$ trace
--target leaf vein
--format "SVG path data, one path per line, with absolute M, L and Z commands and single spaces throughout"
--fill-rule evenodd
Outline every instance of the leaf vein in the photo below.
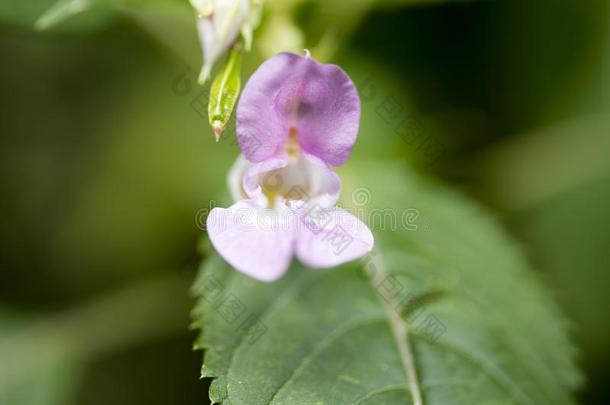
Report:
M 386 386 L 373 390 L 366 394 L 356 399 L 351 405 L 356 405 L 379 394 L 394 391 L 406 391 L 408 394 L 410 390 L 408 386 L 403 384 L 395 384 Z
M 357 318 L 344 323 L 331 331 L 313 347 L 309 354 L 303 358 L 297 367 L 296 366 L 290 376 L 281 384 L 273 395 L 269 402 L 271 404 L 279 392 L 292 380 L 298 376 L 312 360 L 326 348 L 346 333 L 358 328 L 377 322 L 384 320 L 382 313 L 369 314 L 369 315 Z

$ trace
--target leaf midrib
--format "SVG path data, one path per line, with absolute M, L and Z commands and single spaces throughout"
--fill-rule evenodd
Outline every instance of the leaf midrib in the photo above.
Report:
M 401 359 L 401 363 L 405 371 L 405 375 L 407 391 L 418 389 L 417 393 L 412 394 L 414 405 L 423 405 L 413 362 L 405 365 L 402 349 L 410 353 L 406 331 L 406 324 L 392 308 L 388 306 L 383 297 L 379 296 L 379 291 L 374 287 L 373 280 L 367 277 L 368 284 L 379 299 L 381 304 L 380 311 L 350 320 L 329 332 L 327 336 L 312 348 L 309 354 L 303 358 L 299 365 L 294 368 L 291 374 L 278 388 L 273 394 L 268 403 L 271 404 L 278 394 L 292 379 L 296 377 L 315 355 L 329 345 L 347 330 L 365 325 L 369 323 L 382 320 L 388 322 Z M 304 288 L 322 280 L 323 276 L 317 276 L 304 280 L 303 274 L 293 281 L 292 287 L 287 289 L 267 306 L 260 315 L 260 319 L 264 321 L 280 304 L 298 295 Z M 237 353 L 244 344 L 245 340 L 241 338 L 231 354 L 231 358 L 227 368 L 227 374 L 232 365 Z M 402 342 L 395 333 L 395 326 L 400 324 L 405 333 Z M 414 376 L 414 383 L 410 380 L 409 375 Z M 226 400 L 231 400 L 228 391 Z M 382 265 L 377 267 L 381 269 Z
M 267 404 L 271 404 L 278 394 L 300 371 L 307 364 L 309 359 L 329 344 L 347 328 L 360 326 L 368 322 L 382 319 L 387 321 L 392 332 L 392 336 L 397 348 L 403 368 L 408 389 L 411 394 L 414 405 L 423 405 L 420 386 L 415 368 L 415 364 L 408 337 L 408 329 L 406 323 L 374 286 L 374 280 L 367 276 L 368 283 L 379 300 L 384 312 L 365 316 L 351 320 L 332 330 L 324 339 L 314 346 L 310 352 L 293 371 L 289 377 L 281 384 L 271 397 Z M 300 275 L 293 283 L 293 287 L 286 290 L 275 300 L 271 302 L 262 312 L 260 319 L 265 320 L 280 304 L 298 295 L 306 287 L 324 278 L 319 276 L 303 281 Z M 379 253 L 375 254 L 377 273 L 388 276 Z M 227 368 L 228 373 L 239 350 L 243 345 L 245 340 L 241 339 L 231 354 L 231 359 Z M 227 391 L 227 399 L 230 399 Z
M 400 316 L 396 310 L 398 303 L 394 302 L 394 305 L 390 305 L 388 301 L 395 301 L 391 298 L 387 299 L 381 295 L 378 288 L 375 288 L 374 283 L 373 276 L 380 276 L 381 279 L 386 279 L 388 276 L 385 266 L 380 254 L 376 254 L 371 260 L 376 262 L 375 264 L 376 274 L 373 275 L 371 271 L 367 271 L 369 284 L 374 291 L 386 313 L 388 322 L 392 331 L 393 338 L 398 350 L 409 389 L 414 405 L 423 405 L 423 401 L 414 358 L 408 336 L 409 332 L 406 322 Z

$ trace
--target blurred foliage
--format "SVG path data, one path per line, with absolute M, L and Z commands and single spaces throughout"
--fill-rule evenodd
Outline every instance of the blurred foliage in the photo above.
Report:
M 208 388 L 196 378 L 201 356 L 186 348 L 193 336 L 186 330 L 187 294 L 198 258 L 194 245 L 201 233 L 198 211 L 210 208 L 210 200 L 224 190 L 224 176 L 239 151 L 229 131 L 218 145 L 207 125 L 206 103 L 200 99 L 202 89 L 195 85 L 201 57 L 188 1 L 7 0 L 0 3 L 0 115 L 0 155 L 3 225 L 0 235 L 0 403 L 20 404 L 85 403 L 200 403 Z M 353 165 L 361 158 L 406 160 L 424 176 L 437 176 L 452 186 L 470 191 L 481 201 L 492 206 L 520 242 L 571 319 L 589 382 L 581 398 L 585 403 L 608 403 L 609 345 L 607 284 L 609 259 L 608 113 L 610 106 L 610 6 L 606 0 L 558 1 L 492 1 L 462 2 L 379 0 L 342 1 L 270 0 L 261 28 L 255 32 L 255 50 L 244 58 L 243 81 L 263 59 L 280 46 L 298 51 L 307 46 L 317 58 L 340 64 L 354 78 L 363 99 L 362 133 L 371 134 L 356 143 Z M 103 338 L 90 351 L 74 341 L 107 331 L 117 332 L 117 339 Z M 389 97 L 402 107 L 397 117 L 382 114 Z M 21 371 L 7 367 L 6 352 Z M 110 302 L 111 314 L 87 310 L 104 308 Z M 409 132 L 395 129 L 405 119 Z M 91 316 L 99 323 L 80 322 Z M 62 15 L 62 4 L 72 8 Z
M 70 400 L 78 383 L 81 370 L 73 359 L 67 346 L 57 339 L 51 339 L 44 335 L 40 340 L 30 334 L 31 330 L 28 325 L 36 322 L 31 316 L 3 311 L 0 315 L 0 353 L 2 357 L 2 368 L 0 368 L 0 403 L 7 404 L 22 404 L 43 405 L 60 404 Z
M 610 318 L 606 291 L 610 281 L 610 275 L 607 270 L 610 263 L 610 226 L 609 208 L 610 204 L 610 163 L 607 156 L 610 146 L 610 114 L 599 114 L 555 125 L 536 132 L 526 134 L 495 148 L 480 164 L 484 176 L 481 184 L 488 200 L 505 213 L 507 221 L 524 242 L 533 261 L 547 272 L 548 285 L 552 285 L 576 325 L 574 334 L 583 351 L 582 358 L 589 369 L 602 370 L 610 358 Z

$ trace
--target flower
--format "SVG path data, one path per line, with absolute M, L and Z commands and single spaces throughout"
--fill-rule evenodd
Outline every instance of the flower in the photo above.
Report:
M 197 22 L 197 27 L 203 52 L 203 65 L 199 80 L 202 84 L 209 78 L 213 65 L 232 45 L 235 42 L 240 31 L 247 22 L 250 14 L 250 0 L 191 0 L 191 4 L 196 10 L 198 15 Z
M 240 272 L 262 281 L 273 281 L 282 276 L 289 266 L 294 254 L 305 265 L 315 268 L 328 268 L 353 260 L 372 250 L 373 237 L 367 226 L 348 212 L 336 206 L 341 187 L 340 177 L 331 169 L 346 163 L 358 134 L 360 115 L 360 102 L 354 84 L 338 66 L 321 64 L 309 58 L 289 53 L 280 53 L 262 64 L 246 85 L 237 108 L 237 136 L 242 153 L 229 173 L 228 181 L 231 194 L 237 202 L 229 208 L 216 208 L 211 211 L 206 224 L 211 243 L 224 259 Z

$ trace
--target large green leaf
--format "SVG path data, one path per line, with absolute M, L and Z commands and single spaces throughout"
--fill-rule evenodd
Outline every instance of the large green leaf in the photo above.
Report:
M 294 264 L 286 276 L 276 283 L 266 284 L 241 276 L 216 255 L 204 263 L 194 289 L 201 297 L 194 311 L 195 324 L 203 329 L 195 347 L 206 349 L 202 377 L 214 377 L 210 390 L 212 401 L 234 404 L 392 404 L 401 403 L 460 404 L 570 404 L 571 393 L 581 378 L 573 363 L 574 351 L 566 338 L 565 323 L 514 244 L 481 209 L 457 194 L 423 182 L 401 165 L 389 165 L 352 164 L 359 172 L 344 173 L 344 196 L 353 197 L 352 211 L 369 218 L 377 241 L 372 257 L 331 270 L 316 271 Z M 350 185 L 359 187 L 350 192 Z

